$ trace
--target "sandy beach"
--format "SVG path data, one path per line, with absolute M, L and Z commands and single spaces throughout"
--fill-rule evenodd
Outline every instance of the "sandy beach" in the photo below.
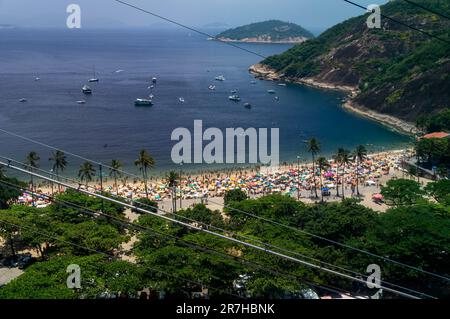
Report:
M 329 190 L 330 194 L 325 197 L 325 201 L 338 201 L 342 198 L 336 196 L 338 186 L 341 195 L 343 185 L 346 197 L 356 196 L 356 179 L 358 179 L 358 184 L 363 204 L 378 211 L 383 211 L 388 208 L 381 203 L 373 200 L 373 195 L 378 194 L 382 185 L 392 178 L 401 178 L 406 176 L 405 172 L 400 168 L 402 159 L 412 156 L 411 150 L 396 150 L 370 154 L 363 163 L 352 162 L 344 169 L 329 158 L 329 168 L 325 171 L 313 171 L 312 163 L 303 163 L 299 166 L 295 163 L 291 163 L 273 170 L 265 168 L 250 168 L 204 174 L 188 174 L 182 176 L 181 187 L 177 187 L 177 207 L 181 198 L 183 208 L 203 202 L 208 201 L 208 208 L 222 210 L 224 194 L 229 190 L 238 188 L 243 190 L 252 198 L 278 193 L 297 198 L 306 203 L 314 203 L 320 200 L 314 196 L 314 184 L 317 185 L 318 193 L 320 198 L 320 185 Z M 117 187 L 111 178 L 103 183 L 104 191 L 129 199 L 146 198 L 144 182 L 136 180 L 127 183 L 119 179 Z M 172 190 L 165 179 L 159 178 L 148 181 L 148 194 L 150 199 L 158 201 L 161 209 L 167 211 L 172 211 Z M 74 181 L 68 183 L 77 188 L 86 189 L 92 192 L 101 190 L 99 183 L 95 182 L 84 185 Z M 57 185 L 52 189 L 51 185 L 38 184 L 36 193 L 50 195 L 54 192 L 59 192 Z M 30 194 L 24 194 L 20 201 L 27 204 L 32 202 Z M 44 206 L 49 202 L 39 201 Z

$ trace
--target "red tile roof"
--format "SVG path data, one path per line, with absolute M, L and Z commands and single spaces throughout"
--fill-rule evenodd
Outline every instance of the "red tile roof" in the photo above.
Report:
M 449 137 L 450 135 L 449 133 L 441 132 L 436 132 L 428 134 L 427 134 L 422 137 L 426 139 L 436 138 L 440 139 Z

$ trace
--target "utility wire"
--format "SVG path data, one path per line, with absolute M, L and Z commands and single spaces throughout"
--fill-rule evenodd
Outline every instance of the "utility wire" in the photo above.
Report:
M 365 276 L 360 273 L 347 269 L 343 267 L 334 265 L 306 255 L 293 251 L 273 245 L 269 243 L 258 240 L 258 239 L 236 233 L 228 230 L 204 223 L 200 221 L 172 212 L 167 212 L 160 209 L 158 207 L 136 201 L 129 201 L 125 198 L 120 196 L 115 197 L 119 199 L 122 199 L 126 202 L 139 207 L 146 207 L 157 211 L 159 210 L 166 214 L 172 215 L 176 217 L 195 224 L 227 234 L 229 236 L 239 237 L 244 239 L 249 240 L 262 245 L 266 247 L 270 247 L 284 252 L 293 254 L 300 257 L 306 258 L 324 265 L 345 271 L 353 274 L 354 275 Z M 6 159 L 10 162 L 14 162 L 32 171 L 33 167 L 27 164 L 2 156 L 0 158 Z M 65 178 L 63 175 L 63 179 L 74 181 L 73 179 Z M 74 183 L 80 185 L 79 181 Z M 33 195 L 34 191 L 29 191 Z M 94 187 L 94 192 L 98 192 L 97 191 Z M 44 169 L 40 171 L 46 172 Z M 89 187 L 86 189 L 89 190 Z
M 225 44 L 255 55 L 261 58 L 265 59 L 268 57 L 261 54 L 230 42 L 223 41 L 215 36 L 186 25 L 168 18 L 164 17 L 160 15 L 127 2 L 119 0 L 112 0 L 118 3 L 124 5 L 155 17 L 171 23 L 194 32 Z
M 127 225 L 137 230 L 143 231 L 156 234 L 162 237 L 174 239 L 176 242 L 180 242 L 190 248 L 199 250 L 203 252 L 207 252 L 216 254 L 241 264 L 256 266 L 260 269 L 273 274 L 287 276 L 287 277 L 301 280 L 311 286 L 332 292 L 352 294 L 348 291 L 339 288 L 321 285 L 320 285 L 297 275 L 290 274 L 271 268 L 269 268 L 253 261 L 250 261 L 242 257 L 226 254 L 222 252 L 184 239 L 180 239 L 179 237 L 161 232 L 144 226 L 135 224 L 129 221 L 121 219 L 115 216 L 109 215 L 102 212 L 98 212 L 76 204 L 58 199 L 48 195 L 42 194 L 36 194 L 46 198 L 56 204 L 60 204 L 66 207 L 73 208 L 81 212 L 86 213 L 92 216 L 100 215 L 116 221 L 121 225 L 125 227 Z M 0 180 L 0 183 L 11 189 L 30 192 L 30 190 L 11 183 Z M 424 294 L 421 295 L 431 298 L 435 298 L 435 297 Z M 219 279 L 218 277 L 214 276 L 215 278 Z
M 28 171 L 19 167 L 16 167 L 0 161 L 0 165 L 4 165 L 17 171 L 30 174 L 36 177 L 50 181 L 67 188 L 72 189 L 84 194 L 92 196 L 136 210 L 141 212 L 146 213 L 173 223 L 195 230 L 209 234 L 213 236 L 227 240 L 257 250 L 297 263 L 301 264 L 307 267 L 323 271 L 338 276 L 358 282 L 366 284 L 365 280 L 358 278 L 312 263 L 296 258 L 253 244 L 221 234 L 187 223 L 179 221 L 175 219 L 149 211 L 143 209 L 100 194 L 93 193 L 85 190 L 77 189 L 74 187 L 65 183 Z M 386 291 L 391 292 L 404 297 L 415 299 L 420 299 L 419 297 L 400 291 L 380 285 L 380 288 Z
M 6 221 L 0 219 L 0 223 L 6 224 L 21 229 L 27 229 L 34 234 L 38 234 L 43 236 L 72 246 L 97 254 L 104 255 L 110 258 L 115 256 L 109 253 L 94 249 L 84 246 L 68 241 L 62 239 L 48 234 L 41 231 L 38 231 L 29 227 L 23 225 L 19 225 Z M 199 285 L 207 288 L 212 290 L 216 290 L 222 292 L 223 292 L 221 289 L 209 287 L 199 282 L 180 277 L 173 274 L 168 273 L 154 267 L 150 267 L 146 265 L 146 268 L 163 274 L 168 276 L 182 280 L 189 283 Z M 242 298 L 241 296 L 224 292 L 230 296 Z
M 135 174 L 123 171 L 124 170 L 116 169 L 114 168 L 105 164 L 95 161 L 89 159 L 83 156 L 78 155 L 56 147 L 38 141 L 6 130 L 0 128 L 0 132 L 2 132 L 8 135 L 16 137 L 23 140 L 51 149 L 57 151 L 61 151 L 67 154 L 82 160 L 90 162 L 115 171 L 131 176 L 136 178 L 141 179 L 141 177 Z
M 387 262 L 395 263 L 400 266 L 414 270 L 443 280 L 450 281 L 450 278 L 431 272 L 391 259 L 387 257 L 382 256 L 345 244 L 299 229 L 282 223 L 247 212 L 231 207 L 227 205 L 221 204 L 208 199 L 208 201 L 233 210 L 244 214 L 251 217 L 256 218 L 275 225 L 314 237 L 315 238 L 326 241 L 333 244 L 378 258 Z M 0 128 L 0 132 L 22 139 L 56 150 L 56 148 L 52 146 L 6 130 Z M 93 160 L 68 152 L 68 154 L 73 154 L 73 156 L 83 159 L 90 162 L 100 164 Z M 148 205 L 141 203 L 139 203 L 140 206 L 144 206 L 154 208 Z M 128 175 L 134 175 L 125 171 L 120 171 Z M 0 157 L 8 160 L 12 160 L 6 157 Z M 175 214 L 168 212 L 164 212 L 170 214 Z M 20 163 L 23 165 L 23 163 L 15 161 L 15 162 Z M 140 179 L 142 177 L 136 176 Z M 78 185 L 82 185 L 81 184 L 77 182 Z M 26 172 L 29 174 L 29 171 Z M 67 178 L 64 179 L 68 180 Z
M 308 280 L 302 277 L 270 268 L 267 267 L 253 261 L 250 261 L 242 257 L 230 255 L 206 246 L 179 238 L 179 237 L 161 232 L 141 225 L 137 225 L 133 223 L 102 212 L 97 212 L 73 203 L 61 200 L 45 194 L 36 194 L 39 196 L 44 197 L 56 204 L 60 204 L 67 207 L 76 209 L 81 212 L 94 216 L 99 215 L 115 220 L 124 227 L 127 225 L 132 227 L 138 230 L 150 233 L 155 233 L 162 237 L 174 239 L 177 242 L 181 242 L 186 246 L 193 249 L 198 249 L 204 252 L 213 253 L 234 261 L 238 263 L 237 258 L 242 263 L 249 265 L 256 266 L 260 269 L 273 274 L 287 276 L 290 278 L 298 279 L 312 286 L 333 292 L 343 292 L 352 295 L 349 291 L 343 290 L 341 288 L 319 285 Z M 384 281 L 380 282 L 391 286 L 407 290 L 411 292 L 416 293 L 424 297 L 436 299 L 435 297 L 397 285 Z M 31 192 L 29 190 L 14 184 L 3 181 L 0 181 L 0 184 L 4 184 L 8 188 Z
M 157 207 L 148 204 L 137 202 L 131 201 L 131 204 L 136 204 L 140 207 L 145 207 L 156 210 L 156 211 L 160 210 L 166 214 L 170 214 L 182 219 L 187 220 L 208 229 L 213 229 L 218 231 L 224 233 L 229 236 L 233 236 L 237 238 L 243 238 L 254 242 L 262 245 L 265 247 L 269 247 L 288 253 L 314 261 L 319 263 L 319 264 L 338 269 L 357 276 L 364 277 L 364 275 L 358 272 L 339 266 L 326 262 L 320 260 L 300 253 L 295 251 L 290 250 L 264 242 L 248 236 L 237 234 L 228 230 L 204 223 L 172 212 L 167 212 L 162 210 Z M 394 284 L 384 281 L 388 285 L 407 290 L 414 293 L 421 293 L 416 291 Z M 32 167 L 24 163 L 17 161 L 13 160 L 13 161 L 31 169 Z M 128 199 L 118 196 L 116 197 L 125 200 L 125 202 L 129 203 Z M 425 296 L 430 297 L 434 297 L 423 294 Z M 0 158 L 4 158 L 2 155 Z M 95 193 L 97 191 L 94 189 Z
M 315 238 L 322 240 L 335 245 L 355 251 L 361 253 L 383 260 L 383 261 L 393 263 L 403 267 L 423 273 L 443 280 L 450 281 L 450 278 L 431 272 L 397 261 L 380 255 L 375 254 L 365 250 L 361 249 L 321 236 L 312 233 L 280 222 L 275 221 L 271 219 L 267 218 L 235 208 L 231 206 L 219 203 L 212 200 L 208 199 L 209 202 L 219 205 L 223 207 L 256 219 L 278 226 Z
M 386 15 L 381 13 L 380 15 L 384 18 L 401 25 L 409 28 L 415 31 L 419 32 L 428 36 L 435 39 L 439 40 L 448 44 L 450 44 L 450 41 L 449 41 L 445 39 L 434 35 L 428 32 L 410 25 L 406 23 Z M 343 1 L 367 11 L 367 8 L 359 4 L 349 0 L 343 0 Z
M 143 227 L 122 219 L 106 214 L 102 212 L 96 212 L 85 208 L 76 204 L 64 201 L 59 199 L 55 199 L 54 197 L 42 194 L 39 194 L 39 196 L 48 198 L 51 202 L 61 203 L 66 206 L 70 206 L 71 207 L 88 213 L 92 215 L 101 215 L 113 219 L 117 220 L 121 225 L 127 224 L 135 228 L 148 231 L 155 232 L 163 236 L 173 238 L 179 241 L 180 239 L 177 237 L 172 236 L 156 231 L 152 229 Z M 364 278 L 364 275 L 354 271 L 348 270 L 348 269 L 330 264 L 311 257 L 300 254 L 296 255 L 306 258 L 311 259 L 318 262 L 322 265 L 326 265 L 349 272 Z M 406 290 L 413 293 L 419 294 L 425 297 L 431 298 L 435 298 L 435 297 L 398 285 L 385 281 L 380 281 L 384 284 Z M 16 189 L 24 190 L 29 192 L 31 191 L 8 182 L 0 181 L 0 183 L 5 185 L 9 187 L 13 187 Z M 212 228 L 211 225 L 207 225 L 198 221 L 190 219 L 194 222 L 206 226 L 204 227 Z M 189 243 L 189 247 L 194 248 L 192 245 L 196 246 L 196 244 L 194 243 L 183 240 L 182 241 Z M 293 252 L 291 251 L 280 248 L 276 246 L 271 246 L 287 252 Z M 252 240 L 252 238 L 231 233 L 233 235 L 243 237 Z M 226 233 L 230 234 L 228 231 L 218 228 L 216 228 Z M 155 209 L 159 208 L 148 205 L 145 206 Z M 263 242 L 256 241 L 265 245 L 267 244 Z

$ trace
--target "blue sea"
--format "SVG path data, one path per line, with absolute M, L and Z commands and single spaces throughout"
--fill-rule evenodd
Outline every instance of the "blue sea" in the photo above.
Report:
M 194 120 L 203 120 L 203 127 L 280 128 L 280 162 L 295 161 L 297 155 L 309 159 L 303 141 L 316 136 L 321 142 L 321 153 L 326 156 L 333 154 L 338 147 L 352 148 L 363 143 L 371 152 L 402 147 L 409 142 L 409 138 L 394 132 L 376 123 L 345 111 L 340 107 L 343 94 L 291 84 L 283 88 L 272 82 L 260 81 L 251 85 L 252 78 L 247 68 L 262 58 L 184 30 L 48 30 L 0 29 L 0 128 L 20 134 L 77 154 L 105 163 L 117 158 L 126 164 L 127 169 L 135 171 L 133 164 L 140 149 L 147 149 L 157 161 L 157 170 L 161 172 L 178 167 L 170 159 L 171 150 L 175 142 L 171 141 L 171 133 L 175 128 L 184 127 L 192 129 Z M 48 160 L 51 151 L 43 147 L 0 133 L 0 155 L 23 160 L 29 151 L 34 150 L 40 154 L 42 168 L 47 169 L 51 166 Z M 280 53 L 288 49 L 291 45 L 241 44 L 245 48 L 266 56 Z M 150 108 L 136 108 L 133 103 L 136 98 L 147 98 L 150 93 L 148 87 L 153 76 L 159 79 L 153 91 L 155 105 Z M 93 90 L 92 96 L 84 96 L 80 89 L 95 74 L 101 82 L 89 84 Z M 214 170 L 222 165 L 184 165 L 183 169 L 198 170 Z M 69 156 L 68 173 L 75 174 L 81 161 Z M 238 89 L 243 102 L 235 103 L 228 100 L 230 90 Z M 213 81 L 217 75 L 224 75 L 226 82 Z M 266 92 L 271 89 L 275 90 L 279 101 Z M 245 101 L 253 104 L 251 110 L 242 107 Z M 207 89 L 210 84 L 217 85 L 214 92 Z M 77 104 L 76 101 L 85 99 L 87 104 Z M 184 97 L 185 103 L 179 103 L 179 97 Z M 18 101 L 23 98 L 28 99 L 24 104 Z

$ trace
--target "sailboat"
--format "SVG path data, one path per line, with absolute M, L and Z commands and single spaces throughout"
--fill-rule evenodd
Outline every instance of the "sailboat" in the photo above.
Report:
M 92 78 L 87 81 L 90 83 L 95 82 L 99 82 L 99 80 L 100 79 L 96 78 L 95 66 L 93 69 L 93 78 Z

